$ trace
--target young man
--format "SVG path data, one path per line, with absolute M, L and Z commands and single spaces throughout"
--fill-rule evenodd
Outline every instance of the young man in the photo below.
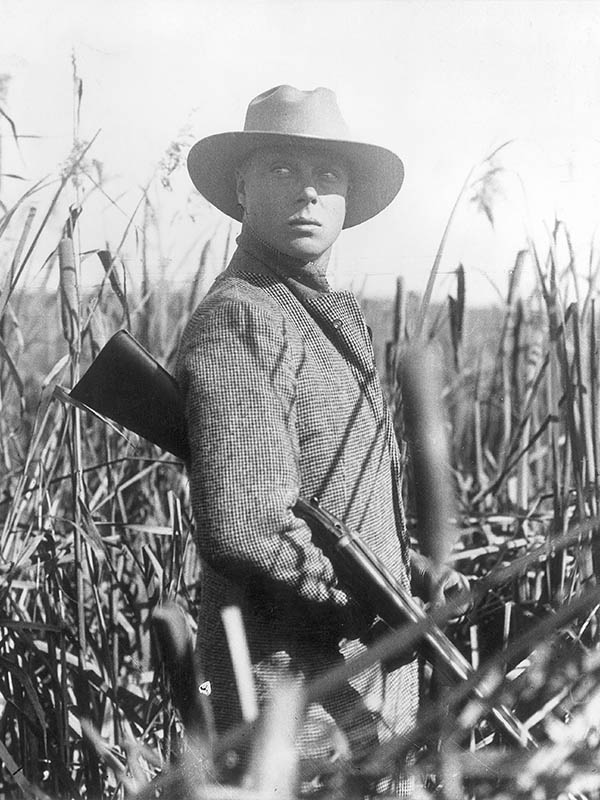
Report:
M 356 299 L 350 292 L 332 292 L 325 277 L 332 247 L 342 230 L 366 221 L 387 206 L 399 191 L 403 178 L 402 161 L 388 149 L 352 141 L 331 91 L 321 88 L 307 92 L 280 85 L 251 101 L 243 131 L 215 135 L 195 143 L 187 165 L 196 188 L 220 210 L 243 223 L 237 251 L 194 314 L 182 338 L 176 374 L 184 392 L 191 453 L 190 476 L 198 545 L 204 564 L 198 643 L 220 730 L 236 723 L 241 715 L 219 609 L 233 603 L 242 609 L 260 700 L 266 698 L 284 669 L 309 679 L 364 648 L 372 621 L 338 583 L 334 566 L 312 542 L 309 526 L 292 511 L 299 496 L 318 497 L 322 506 L 352 527 L 407 589 L 411 581 L 411 556 L 402 507 L 398 448 L 378 378 L 368 330 Z M 415 719 L 418 695 L 415 660 L 396 668 L 373 667 L 356 677 L 342 690 L 310 708 L 301 743 L 303 754 L 327 756 L 332 741 L 322 732 L 340 728 L 349 743 L 356 764 L 381 741 L 409 731 Z M 391 778 L 379 790 L 392 791 Z M 401 781 L 393 789 L 401 795 Z

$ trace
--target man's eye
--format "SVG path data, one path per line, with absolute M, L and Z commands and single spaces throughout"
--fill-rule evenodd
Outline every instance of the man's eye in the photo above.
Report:
M 276 165 L 271 170 L 273 174 L 280 176 L 288 176 L 291 174 L 291 170 L 289 167 L 281 165 Z
M 340 175 L 336 172 L 332 170 L 325 170 L 320 173 L 320 179 L 330 182 L 336 182 L 340 180 Z

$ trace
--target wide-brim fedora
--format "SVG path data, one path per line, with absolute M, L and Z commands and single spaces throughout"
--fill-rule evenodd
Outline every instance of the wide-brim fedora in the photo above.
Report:
M 386 147 L 353 140 L 339 109 L 334 92 L 322 87 L 304 92 L 286 84 L 269 90 L 254 98 L 249 104 L 243 130 L 215 134 L 202 139 L 193 145 L 187 159 L 188 171 L 195 186 L 206 199 L 231 218 L 242 221 L 242 210 L 237 200 L 235 170 L 255 150 L 269 146 L 276 147 L 287 145 L 320 146 L 343 158 L 349 167 L 351 186 L 347 198 L 344 228 L 353 227 L 373 217 L 390 204 L 400 189 L 404 178 L 404 169 L 401 159 Z

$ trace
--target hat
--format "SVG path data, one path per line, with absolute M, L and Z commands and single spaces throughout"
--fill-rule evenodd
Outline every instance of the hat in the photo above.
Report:
M 209 136 L 197 142 L 189 151 L 187 163 L 192 181 L 202 195 L 223 212 L 234 219 L 241 221 L 242 215 L 236 192 L 235 170 L 251 152 L 266 146 L 309 144 L 323 145 L 328 151 L 342 157 L 349 164 L 352 187 L 347 198 L 344 228 L 355 226 L 378 214 L 393 200 L 402 185 L 404 174 L 403 164 L 399 157 L 384 147 L 353 140 L 339 109 L 334 92 L 323 87 L 304 92 L 286 84 L 263 92 L 249 103 L 243 131 L 221 133 Z

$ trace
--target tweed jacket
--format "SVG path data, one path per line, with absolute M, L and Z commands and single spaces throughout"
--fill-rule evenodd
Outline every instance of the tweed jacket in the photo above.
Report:
M 292 510 L 299 495 L 319 497 L 322 505 L 353 528 L 408 588 L 410 582 L 408 545 L 400 493 L 400 456 L 375 366 L 369 334 L 358 303 L 350 292 L 322 292 L 308 287 L 297 262 L 266 247 L 244 231 L 232 260 L 194 313 L 181 340 L 176 373 L 185 398 L 191 454 L 190 475 L 192 500 L 203 567 L 198 645 L 206 679 L 210 679 L 217 725 L 223 729 L 239 720 L 237 696 L 219 611 L 224 605 L 237 604 L 242 609 L 259 696 L 265 698 L 283 668 L 309 679 L 365 647 L 359 637 L 367 631 L 369 622 L 337 581 L 333 565 L 312 542 L 309 528 Z M 334 724 L 343 730 L 357 759 L 377 742 L 406 731 L 415 720 L 417 697 L 415 662 L 392 671 L 376 665 L 356 677 L 342 690 L 310 708 L 303 743 L 308 753 L 328 752 L 323 733 Z

